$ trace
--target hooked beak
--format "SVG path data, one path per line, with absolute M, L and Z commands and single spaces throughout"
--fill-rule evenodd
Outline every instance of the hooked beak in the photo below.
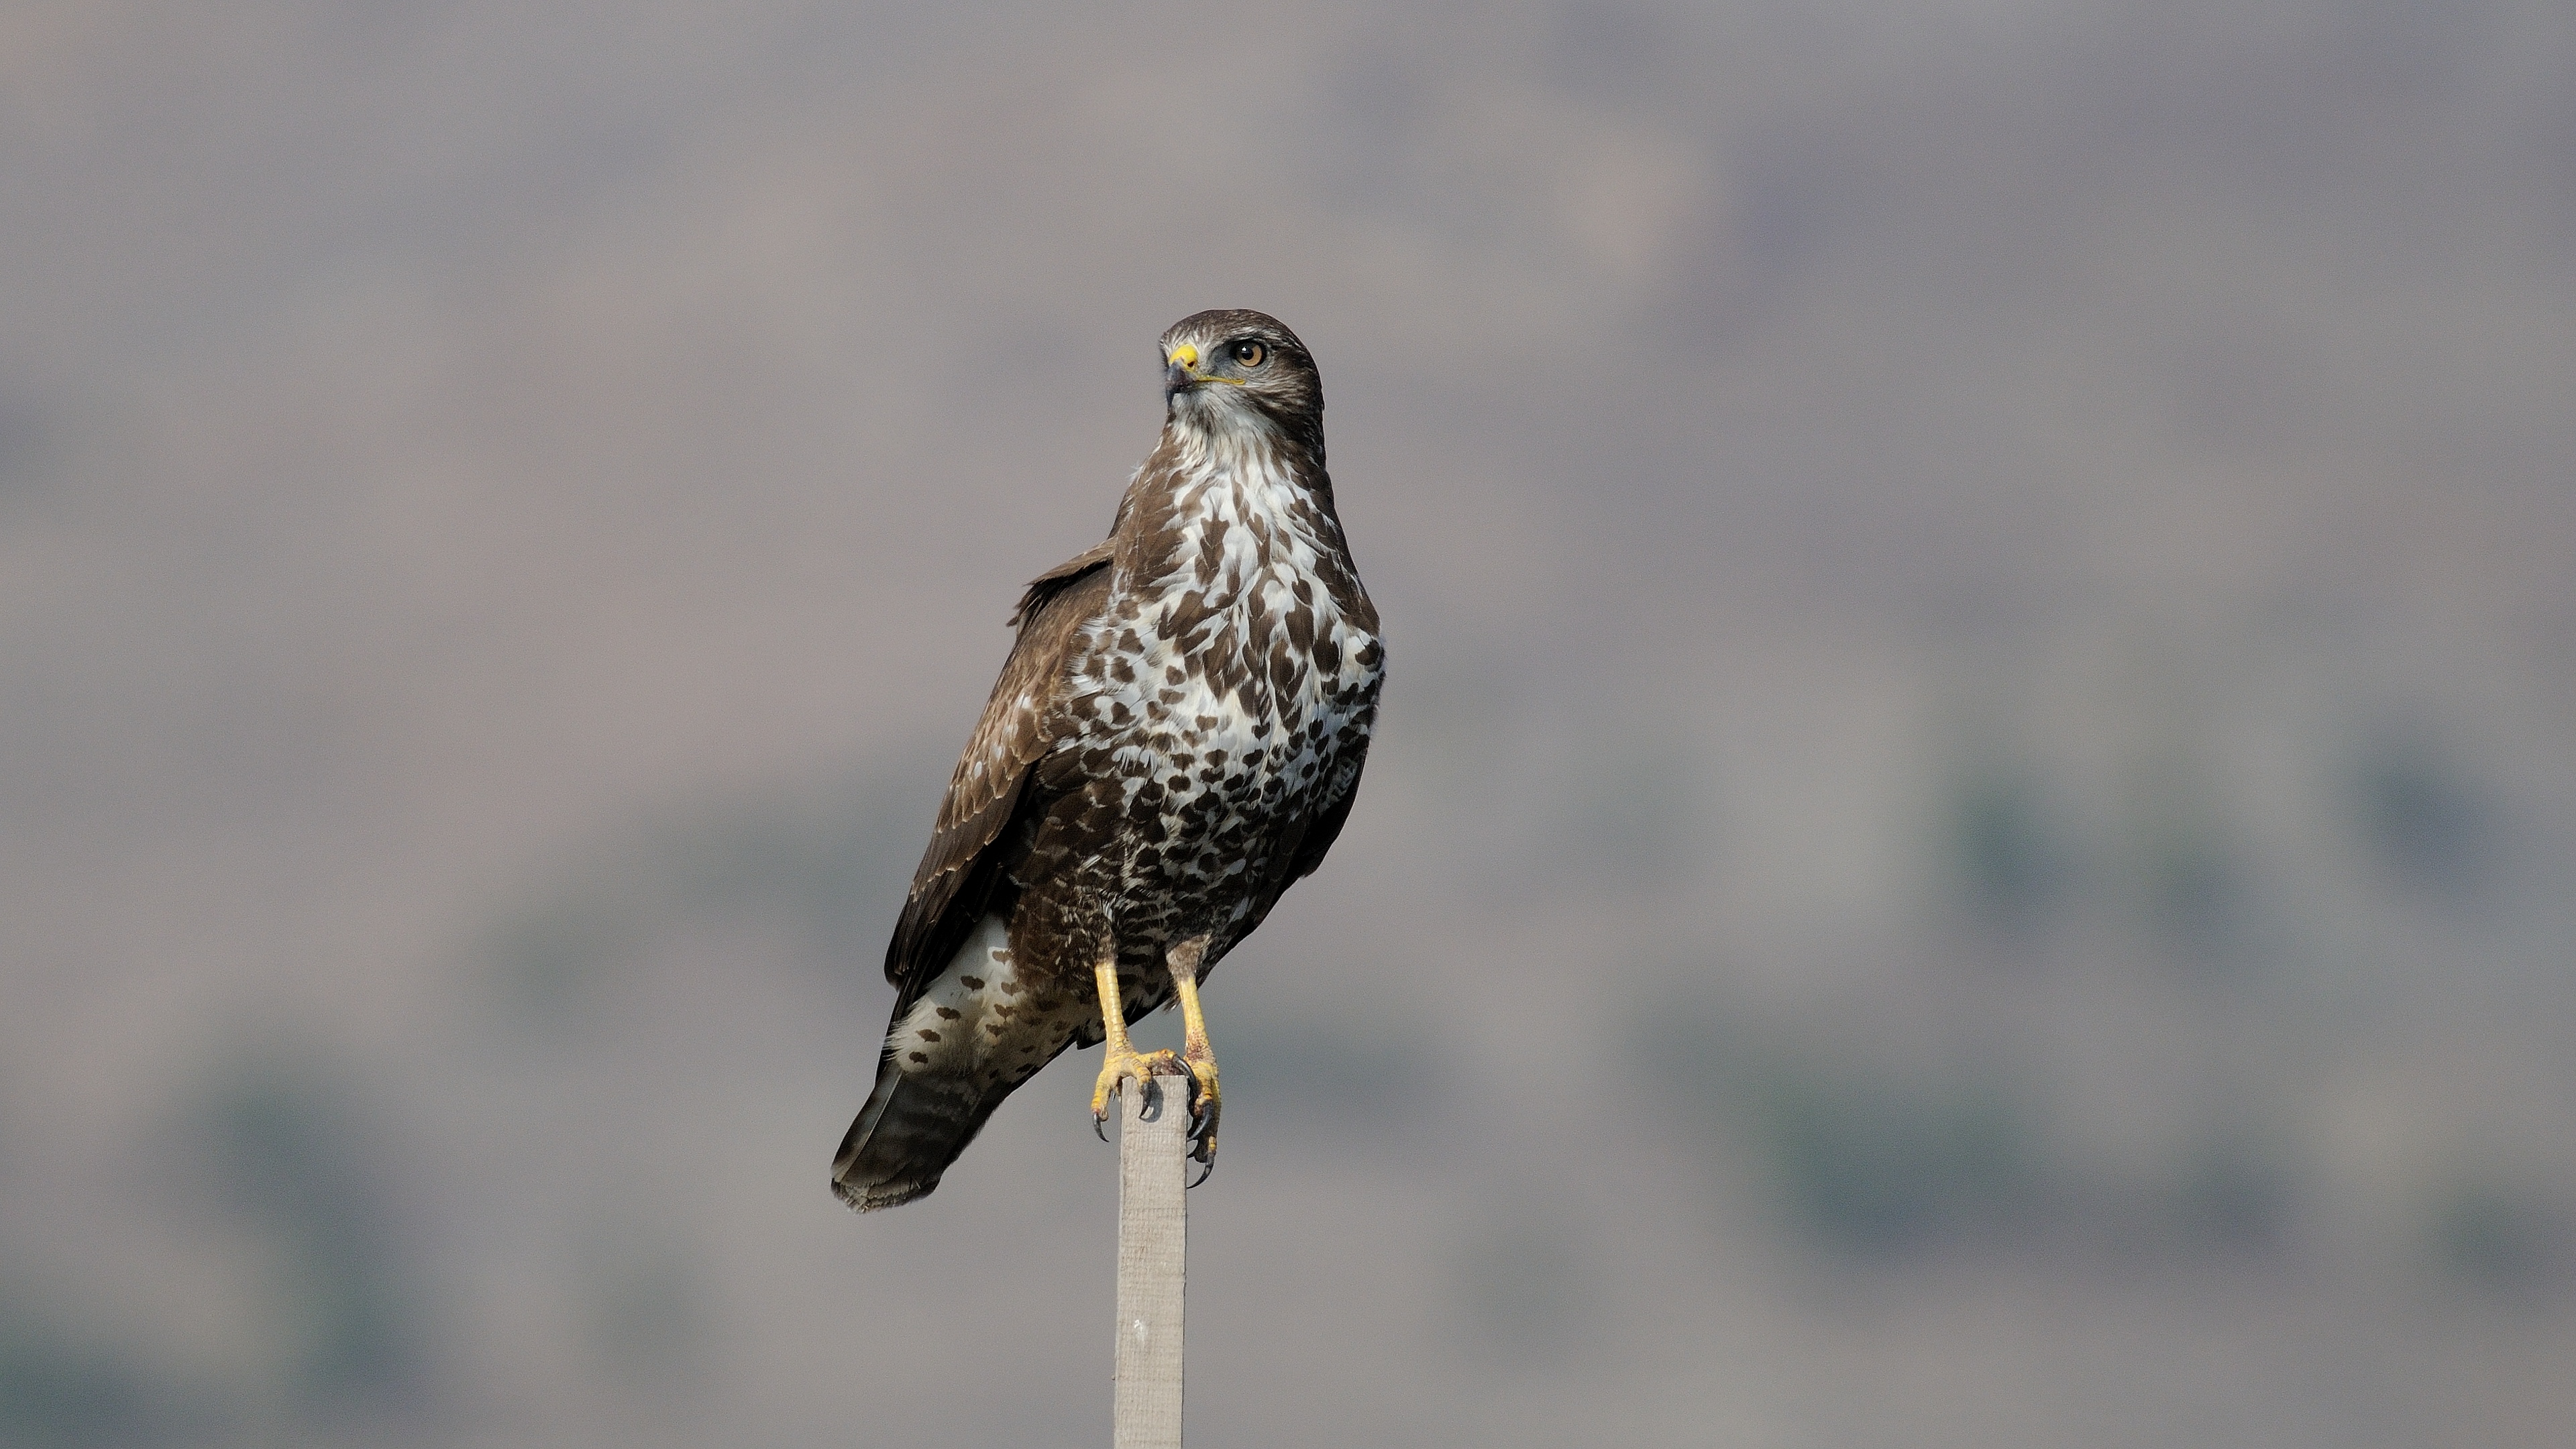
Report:
M 1196 387 L 1204 380 L 1197 371 L 1199 355 L 1194 345 L 1182 344 L 1167 355 L 1165 389 L 1167 398 L 1180 392 Z

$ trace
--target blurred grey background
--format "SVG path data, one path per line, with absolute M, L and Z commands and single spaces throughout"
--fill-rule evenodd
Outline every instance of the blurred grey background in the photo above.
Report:
M 2576 1408 L 2576 25 L 2556 1 L 1577 3 L 1466 6 L 7 5 L 0 47 L 0 1443 L 36 1445 L 1076 1445 L 1106 1442 L 1113 1158 L 1084 1120 L 1091 1053 L 1033 1081 L 927 1203 L 860 1220 L 824 1187 L 883 1029 L 882 939 L 1027 577 L 1093 542 L 1159 422 L 1154 336 L 1203 306 L 1274 310 L 1320 355 L 1342 508 L 1392 640 L 1386 715 L 1362 802 L 1335 856 L 1210 983 L 1230 1102 L 1223 1169 L 1193 1200 L 1193 1445 L 2297 1446 L 2563 1445 Z

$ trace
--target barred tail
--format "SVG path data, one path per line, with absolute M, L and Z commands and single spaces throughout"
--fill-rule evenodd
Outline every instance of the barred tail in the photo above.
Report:
M 894 1206 L 928 1194 L 982 1127 L 992 1108 L 973 1072 L 905 1075 L 890 1057 L 881 1063 L 876 1085 L 842 1144 L 833 1165 L 832 1188 L 841 1199 L 860 1212 Z
M 888 1028 L 875 1086 L 837 1153 L 832 1176 L 834 1191 L 860 1212 L 898 1205 L 929 1193 L 1005 1098 L 1067 1047 L 1086 1038 L 1097 1041 L 1101 1019 L 1089 1004 L 1070 994 L 1024 987 L 1008 944 L 1007 922 L 998 915 L 985 917 L 942 973 L 896 1009 Z

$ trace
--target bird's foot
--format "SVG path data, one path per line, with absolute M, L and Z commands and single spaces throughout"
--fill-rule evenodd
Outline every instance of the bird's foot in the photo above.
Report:
M 1221 1108 L 1218 1067 L 1212 1052 L 1193 1048 L 1185 1053 L 1183 1062 L 1193 1083 L 1193 1114 L 1190 1158 L 1202 1164 L 1203 1171 L 1190 1186 L 1196 1186 L 1212 1174 Z
M 1174 1052 L 1165 1049 L 1146 1054 L 1112 1048 L 1096 1080 L 1092 1104 L 1096 1132 L 1104 1138 L 1109 1100 L 1118 1093 L 1122 1079 L 1134 1077 L 1142 1088 L 1148 1077 L 1156 1075 L 1173 1076 L 1191 1075 L 1190 1070 Z

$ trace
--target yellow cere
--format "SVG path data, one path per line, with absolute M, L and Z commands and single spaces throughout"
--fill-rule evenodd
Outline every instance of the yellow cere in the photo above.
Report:
M 1183 344 L 1174 348 L 1168 356 L 1168 361 L 1185 369 L 1195 381 L 1203 383 L 1221 383 L 1237 386 L 1248 386 L 1245 380 L 1199 372 L 1200 353 L 1193 344 Z

